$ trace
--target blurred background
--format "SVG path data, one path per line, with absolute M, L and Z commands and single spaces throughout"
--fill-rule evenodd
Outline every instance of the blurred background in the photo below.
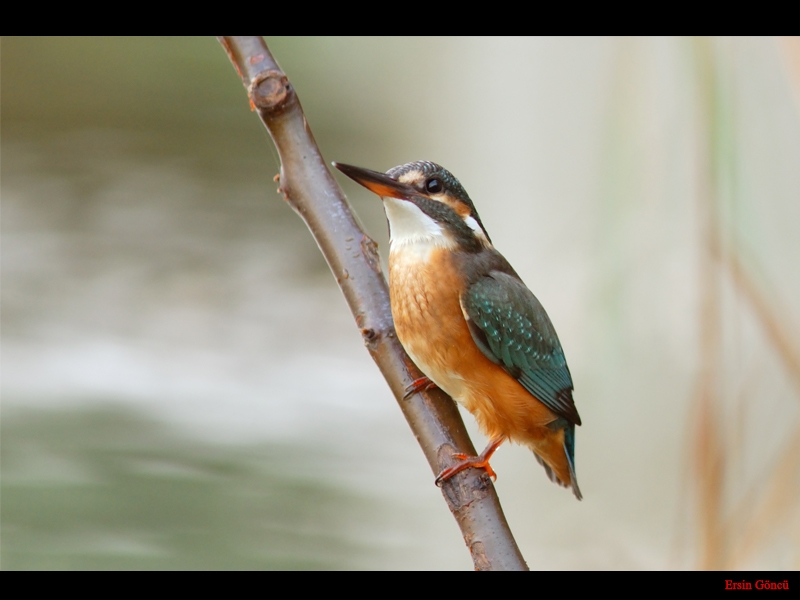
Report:
M 2 430 L 0 565 L 4 569 L 170 569 L 174 568 L 471 569 L 473 564 L 417 444 L 365 348 L 341 294 L 305 227 L 276 191 L 277 155 L 224 51 L 213 38 L 2 38 L 1 56 Z M 799 569 L 800 557 L 800 43 L 797 38 L 697 39 L 266 39 L 298 93 L 324 157 L 379 170 L 423 158 L 451 169 L 469 191 L 493 240 L 548 310 L 568 357 L 583 425 L 577 432 L 576 467 L 585 501 L 550 483 L 528 449 L 504 445 L 493 460 L 501 502 L 524 555 L 532 569 Z M 385 256 L 389 238 L 380 200 L 339 176 L 359 217 Z M 485 444 L 469 414 L 463 415 L 478 448 Z

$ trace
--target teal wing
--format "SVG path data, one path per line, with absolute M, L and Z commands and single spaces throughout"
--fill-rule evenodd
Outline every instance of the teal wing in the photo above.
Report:
M 492 271 L 489 275 L 481 278 L 469 287 L 461 298 L 461 304 L 473 339 L 484 354 L 491 360 L 501 366 L 535 397 L 558 415 L 567 419 L 570 423 L 580 425 L 581 421 L 572 397 L 573 384 L 564 354 L 554 328 L 542 306 L 530 290 L 518 279 L 500 271 Z

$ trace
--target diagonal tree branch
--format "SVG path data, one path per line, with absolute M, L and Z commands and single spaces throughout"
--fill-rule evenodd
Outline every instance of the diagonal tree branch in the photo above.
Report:
M 356 221 L 344 195 L 330 173 L 315 142 L 293 87 L 272 56 L 262 38 L 255 36 L 224 36 L 219 39 L 247 89 L 252 110 L 256 110 L 275 143 L 281 160 L 280 189 L 286 201 L 305 221 L 327 261 L 348 302 L 369 352 L 384 376 L 435 474 L 453 463 L 452 453 L 476 454 L 454 402 L 439 389 L 418 393 L 407 399 L 403 398 L 407 385 L 422 375 L 407 356 L 396 337 L 391 316 L 388 289 L 382 273 L 375 243 L 364 232 Z M 510 530 L 491 481 L 483 470 L 468 469 L 443 483 L 442 493 L 461 530 L 477 570 L 528 570 Z

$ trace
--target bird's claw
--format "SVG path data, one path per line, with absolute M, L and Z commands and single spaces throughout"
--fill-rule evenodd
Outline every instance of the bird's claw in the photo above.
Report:
M 405 393 L 402 399 L 406 400 L 416 393 L 436 387 L 435 383 L 427 377 L 424 376 L 413 381 L 410 385 L 405 388 Z
M 496 481 L 497 475 L 490 465 L 489 460 L 498 447 L 503 443 L 504 438 L 499 437 L 491 440 L 486 449 L 479 456 L 470 456 L 463 453 L 454 453 L 452 456 L 460 462 L 441 471 L 435 480 L 435 484 L 439 486 L 445 481 L 460 472 L 468 468 L 483 468 L 493 481 Z
M 435 480 L 435 486 L 440 487 L 442 483 L 460 472 L 469 468 L 481 468 L 485 470 L 487 474 L 491 477 L 492 481 L 496 481 L 497 475 L 490 465 L 487 459 L 477 456 L 471 457 L 462 453 L 456 453 L 452 456 L 462 462 L 458 463 L 441 471 Z

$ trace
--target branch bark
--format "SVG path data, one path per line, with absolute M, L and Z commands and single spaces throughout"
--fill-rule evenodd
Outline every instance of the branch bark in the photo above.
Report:
M 272 56 L 262 38 L 255 36 L 225 36 L 218 38 L 247 89 L 252 110 L 256 110 L 275 143 L 281 162 L 280 191 L 291 207 L 303 218 L 319 246 L 347 300 L 368 350 L 384 376 L 435 474 L 453 463 L 452 453 L 476 454 L 455 404 L 447 395 L 437 389 L 415 394 L 408 399 L 403 399 L 406 387 L 422 375 L 406 354 L 396 337 L 391 316 L 388 290 L 378 257 L 376 244 L 358 225 L 343 193 L 333 178 L 315 142 L 293 87 Z M 483 470 L 468 469 L 443 483 L 442 493 L 460 528 L 477 570 L 528 570 L 510 530 L 491 481 Z

